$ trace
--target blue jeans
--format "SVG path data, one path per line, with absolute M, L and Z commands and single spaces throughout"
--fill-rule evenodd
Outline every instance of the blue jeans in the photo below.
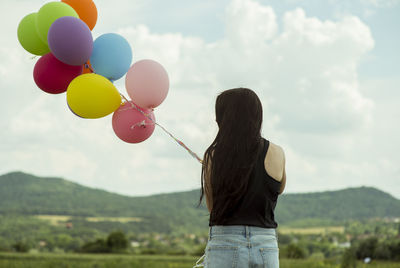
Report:
M 208 242 L 205 249 L 205 253 L 196 263 L 195 267 L 214 268 L 245 268 L 249 267 L 256 268 L 279 268 L 279 253 L 276 230 L 273 228 L 265 228 L 253 226 L 234 225 L 228 226 L 213 226 L 209 227 L 209 233 Z M 199 264 L 197 263 L 204 257 L 203 263 Z

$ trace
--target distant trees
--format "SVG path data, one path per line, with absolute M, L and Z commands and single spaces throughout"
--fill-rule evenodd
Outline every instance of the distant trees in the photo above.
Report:
M 23 252 L 28 250 L 38 252 L 82 252 L 99 253 L 128 252 L 134 254 L 199 255 L 204 255 L 204 248 L 207 242 L 208 230 L 204 227 L 202 231 L 181 229 L 170 232 L 161 232 L 156 228 L 152 228 L 158 223 L 154 219 L 143 222 L 118 222 L 101 220 L 97 221 L 90 221 L 85 217 L 76 217 L 63 220 L 57 224 L 51 224 L 34 216 L 12 215 L 0 215 L 0 251 L 12 251 Z M 372 219 L 360 221 L 349 221 L 345 223 L 343 231 L 333 232 L 326 226 L 313 226 L 317 233 L 297 232 L 293 233 L 285 232 L 277 234 L 281 258 L 339 259 L 346 256 L 348 263 L 344 262 L 343 267 L 352 267 L 351 257 L 361 259 L 369 256 L 373 260 L 400 260 L 400 248 L 399 223 L 391 219 Z M 301 226 L 310 230 L 311 221 L 304 221 Z M 73 228 L 65 229 L 65 222 L 73 222 Z M 351 245 L 353 250 L 351 254 L 345 250 Z M 167 230 L 174 229 L 170 221 Z M 181 219 L 186 222 L 186 217 Z M 58 216 L 54 216 L 55 221 Z M 112 230 L 121 230 L 116 232 Z
M 375 250 L 377 246 L 378 242 L 378 239 L 375 237 L 371 237 L 360 241 L 356 249 L 356 257 L 359 259 L 363 259 L 367 257 L 373 257 L 375 254 Z
M 28 252 L 30 248 L 28 244 L 22 241 L 18 241 L 18 242 L 12 245 L 13 249 L 17 252 L 19 252 L 23 253 Z
M 98 240 L 88 242 L 83 245 L 79 251 L 81 252 L 88 253 L 121 253 L 125 251 L 128 247 L 128 240 L 125 235 L 122 231 L 114 231 L 108 235 L 107 239 L 96 239 Z
M 0 252 L 6 252 L 11 251 L 11 246 L 9 242 L 9 240 L 8 242 L 5 238 L 4 240 L 0 235 Z
M 98 240 L 88 242 L 83 245 L 79 251 L 85 253 L 108 253 L 110 252 L 110 248 L 107 245 L 105 240 L 103 239 L 96 239 Z
M 347 249 L 346 249 L 342 257 L 341 268 L 356 268 L 357 266 L 357 261 L 355 249 L 352 247 Z
M 295 243 L 292 243 L 287 246 L 285 252 L 284 257 L 292 259 L 302 259 L 306 258 L 306 253 L 303 247 L 302 247 Z
M 112 252 L 120 252 L 128 248 L 128 241 L 124 233 L 120 231 L 117 231 L 110 233 L 108 237 L 106 242 L 107 246 L 111 251 Z
M 368 257 L 373 259 L 388 260 L 394 260 L 396 261 L 400 260 L 400 240 L 395 238 L 393 239 L 388 239 L 380 240 L 374 236 L 357 241 L 353 244 L 352 248 L 357 259 L 363 259 Z

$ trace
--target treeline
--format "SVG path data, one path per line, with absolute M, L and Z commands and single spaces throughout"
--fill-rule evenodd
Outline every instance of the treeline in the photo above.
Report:
M 70 248 L 71 251 L 79 253 L 128 253 L 129 241 L 125 234 L 121 231 L 114 231 L 107 236 L 107 238 L 99 238 L 93 241 L 89 241 L 85 243 L 81 246 L 76 244 L 75 248 Z M 19 241 L 12 245 L 12 249 L 17 252 L 26 253 L 31 249 L 31 245 L 23 241 Z M 46 241 L 40 241 L 43 242 L 42 247 L 47 245 Z M 7 248 L 3 248 L 2 247 L 3 251 L 8 251 Z
M 280 251 L 280 255 L 282 258 L 295 259 L 305 259 L 309 258 L 316 259 L 323 259 L 336 258 L 342 255 L 345 249 L 347 239 L 345 233 L 335 232 L 330 233 L 308 234 L 282 234 L 278 233 L 278 240 Z
M 356 241 L 352 249 L 357 259 L 363 259 L 368 258 L 384 260 L 389 260 L 400 261 L 400 237 L 394 238 L 387 240 L 388 239 L 383 240 L 378 237 L 373 236 L 360 241 Z
M 280 255 L 284 258 L 293 258 L 297 259 L 314 258 L 316 259 L 321 258 L 327 259 L 341 257 L 342 267 L 355 267 L 357 260 L 377 260 L 400 261 L 400 221 L 393 219 L 369 219 L 371 220 L 355 221 L 346 222 L 344 233 L 336 232 L 321 234 L 309 235 L 293 234 L 289 235 L 279 234 Z
M 400 223 L 398 219 L 391 221 L 387 219 L 374 219 L 376 220 L 360 221 L 356 221 L 349 223 L 346 227 L 347 232 L 351 235 L 351 247 L 347 253 L 347 255 L 355 257 L 357 259 L 363 259 L 368 258 L 384 260 L 389 260 L 400 261 Z
M 151 227 L 157 224 L 156 222 L 151 224 L 143 231 L 138 228 L 134 228 L 135 223 L 105 222 L 88 222 L 84 220 L 79 220 L 68 222 L 73 224 L 53 225 L 46 221 L 40 220 L 34 217 L 20 216 L 0 216 L 0 251 L 13 252 L 11 251 L 22 252 L 34 251 L 39 252 L 53 252 L 57 253 L 66 252 L 114 252 L 114 250 L 108 246 L 110 243 L 109 235 L 115 230 L 120 230 L 125 236 L 128 242 L 128 252 L 138 254 L 161 254 L 184 255 L 192 255 L 200 254 L 207 240 L 207 230 L 205 227 L 202 232 L 192 232 L 189 230 L 183 229 L 179 231 L 161 232 L 154 232 Z
M 341 268 L 353 268 L 357 267 L 357 260 L 363 260 L 367 262 L 376 260 L 395 261 L 400 261 L 400 238 L 393 238 L 389 240 L 382 240 L 377 237 L 370 237 L 362 240 L 356 241 L 351 247 L 345 251 L 343 255 L 341 264 Z
M 114 231 L 108 235 L 106 239 L 100 238 L 94 241 L 90 241 L 86 243 L 77 251 L 83 253 L 126 253 L 129 245 L 129 241 L 125 235 L 122 231 Z

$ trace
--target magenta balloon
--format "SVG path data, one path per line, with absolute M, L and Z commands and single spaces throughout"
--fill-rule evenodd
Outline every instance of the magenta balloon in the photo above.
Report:
M 70 16 L 66 16 L 57 19 L 51 26 L 48 33 L 48 44 L 51 52 L 61 61 L 70 65 L 83 65 L 90 59 L 93 48 L 93 40 L 91 32 L 88 26 L 80 19 Z
M 150 108 L 155 108 L 161 104 L 167 96 L 169 88 L 169 79 L 166 71 L 161 64 L 152 60 L 141 60 L 132 65 L 126 75 L 126 79 L 125 84 L 127 92 L 131 99 L 141 107 Z
M 68 86 L 73 79 L 81 74 L 83 69 L 82 66 L 76 66 L 68 65 L 58 60 L 55 56 L 50 53 L 44 55 L 39 59 L 35 65 L 33 73 L 34 80 L 38 87 L 47 93 L 56 94 L 62 93 L 66 91 Z
M 151 121 L 148 117 L 144 115 L 139 111 L 131 106 L 131 104 L 125 103 L 118 108 L 114 113 L 112 119 L 112 123 L 113 129 L 116 135 L 122 140 L 128 143 L 139 143 L 149 138 L 152 134 L 155 128 L 154 122 Z M 149 109 L 145 109 L 138 107 L 145 113 L 149 115 L 149 117 L 155 121 L 155 117 L 153 112 Z M 132 101 L 129 102 L 132 103 Z

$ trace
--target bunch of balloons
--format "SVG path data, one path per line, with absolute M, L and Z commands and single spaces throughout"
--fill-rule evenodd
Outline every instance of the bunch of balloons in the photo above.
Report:
M 61 1 L 45 3 L 37 12 L 29 14 L 22 19 L 18 27 L 18 39 L 23 48 L 34 55 L 41 56 L 36 63 L 33 72 L 34 81 L 39 88 L 45 92 L 52 94 L 58 94 L 66 92 L 67 104 L 72 113 L 82 118 L 100 118 L 113 113 L 112 124 L 115 134 L 122 140 L 129 143 L 139 143 L 150 137 L 154 130 L 156 122 L 153 110 L 162 103 L 168 94 L 169 86 L 169 80 L 168 75 L 162 65 L 155 61 L 146 59 L 137 62 L 132 65 L 132 50 L 126 39 L 120 35 L 113 33 L 104 34 L 93 40 L 91 29 L 95 27 L 97 20 L 97 8 L 92 0 L 61 0 Z M 131 100 L 126 99 L 112 83 L 121 78 L 126 74 L 125 83 L 127 92 Z

